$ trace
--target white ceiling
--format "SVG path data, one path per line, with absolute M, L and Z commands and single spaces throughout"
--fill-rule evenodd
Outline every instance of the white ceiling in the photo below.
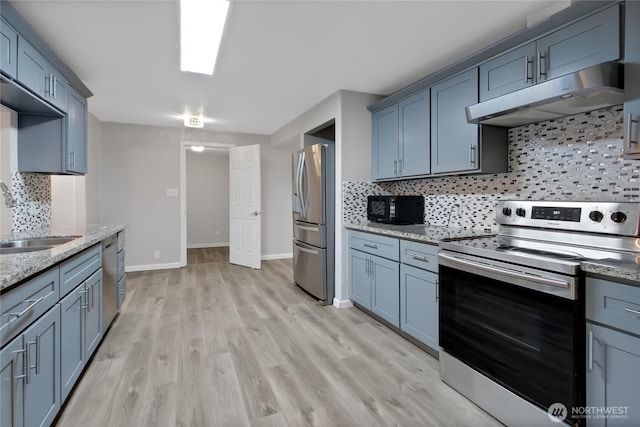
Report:
M 13 5 L 95 94 L 89 101 L 89 110 L 102 121 L 165 126 L 182 126 L 181 121 L 171 116 L 200 111 L 216 122 L 206 124 L 205 129 L 270 135 L 296 117 L 339 89 L 343 89 L 387 95 L 525 27 L 526 18 L 554 2 L 545 0 L 476 1 L 232 1 L 214 76 L 205 76 L 179 72 L 179 4 L 174 0 L 104 1 L 12 0 Z

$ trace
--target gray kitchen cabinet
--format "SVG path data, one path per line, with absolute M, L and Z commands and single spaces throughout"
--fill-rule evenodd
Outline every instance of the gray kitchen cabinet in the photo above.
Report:
M 620 13 L 619 4 L 604 10 L 496 57 L 480 65 L 480 85 L 479 100 L 483 101 L 551 79 L 575 72 L 601 63 L 620 59 Z
M 430 171 L 430 92 L 428 88 L 384 109 L 372 114 L 372 179 L 377 180 L 394 179 L 405 177 L 428 175 Z
M 56 305 L 38 320 L 22 334 L 25 352 L 24 405 L 24 413 L 23 417 L 25 426 L 34 426 L 51 425 L 60 407 L 60 308 Z
M 349 251 L 349 281 L 350 299 L 365 308 L 371 310 L 371 291 L 372 287 L 369 275 L 369 257 L 366 253 L 350 248 Z
M 399 128 L 398 105 L 394 104 L 382 110 L 372 113 L 372 176 L 373 180 L 381 180 L 397 177 L 397 167 L 399 136 Z
M 640 159 L 640 24 L 640 2 L 634 1 L 625 2 L 625 17 L 624 72 L 624 126 L 623 130 L 624 140 L 624 157 L 632 159 Z
M 431 90 L 431 169 L 433 174 L 469 172 L 480 169 L 479 146 L 479 125 L 467 123 L 465 107 L 478 102 L 478 68 L 476 67 L 433 86 Z
M 439 352 L 438 281 L 438 246 L 410 241 L 400 240 L 400 259 L 402 263 L 400 267 L 400 328 L 407 333 L 433 349 Z
M 99 269 L 84 282 L 78 286 L 60 301 L 61 317 L 61 399 L 63 403 L 75 384 L 87 362 L 97 347 L 102 336 L 101 316 L 102 286 L 102 269 Z
M 67 108 L 67 96 L 68 84 L 63 76 L 22 36 L 18 36 L 17 80 L 30 90 L 56 107 L 62 112 L 66 112 Z
M 5 20 L 0 18 L 0 71 L 10 77 L 15 78 L 17 74 L 17 43 L 18 37 L 17 33 Z
M 596 417 L 588 419 L 588 426 L 623 426 L 640 425 L 640 383 L 637 376 L 640 371 L 640 287 L 632 286 L 605 280 L 588 277 L 586 281 L 585 315 L 587 320 L 586 327 L 586 403 L 588 407 L 609 408 L 623 408 L 624 413 L 619 413 L 614 417 Z
M 399 295 L 399 265 L 397 261 L 390 260 L 371 255 L 370 260 L 369 274 L 371 282 L 371 289 L 372 293 L 371 302 L 371 311 L 395 326 L 399 327 L 400 308 Z
M 68 106 L 66 120 L 66 146 L 64 151 L 65 159 L 65 171 L 70 173 L 79 174 L 85 174 L 87 170 L 87 102 L 85 98 L 71 87 L 68 88 Z
M 0 426 L 22 426 L 24 413 L 24 352 L 23 337 L 19 336 L 0 351 Z

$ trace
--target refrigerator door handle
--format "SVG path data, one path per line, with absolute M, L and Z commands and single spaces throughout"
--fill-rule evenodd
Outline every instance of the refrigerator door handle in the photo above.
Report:
M 308 190 L 307 185 L 308 177 L 305 181 L 304 179 L 307 173 L 306 168 L 307 168 L 306 161 L 306 153 L 302 151 L 301 156 L 301 163 L 299 184 L 300 190 L 299 194 L 301 203 L 302 217 L 307 218 Z M 303 180 L 305 182 L 303 185 Z
M 301 190 L 300 181 L 302 167 L 303 153 L 298 156 L 298 161 L 295 176 L 294 189 L 296 198 L 297 206 L 297 210 L 300 215 L 303 216 L 303 212 L 301 194 L 300 195 Z
M 320 255 L 320 252 L 316 250 L 308 249 L 300 245 L 296 242 L 295 244 L 298 249 L 299 250 L 303 252 L 309 253 L 315 255 Z

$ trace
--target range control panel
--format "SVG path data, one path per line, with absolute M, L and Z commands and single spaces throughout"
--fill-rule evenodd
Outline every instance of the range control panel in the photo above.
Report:
M 502 225 L 548 228 L 563 230 L 611 234 L 627 236 L 640 236 L 640 203 L 634 202 L 593 202 L 589 201 L 581 202 L 537 201 L 520 201 L 506 200 L 498 202 L 496 210 L 496 223 Z

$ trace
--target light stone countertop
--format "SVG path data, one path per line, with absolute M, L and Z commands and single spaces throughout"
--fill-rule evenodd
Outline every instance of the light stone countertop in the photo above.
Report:
M 0 254 L 0 291 L 4 292 L 20 282 L 44 270 L 57 264 L 89 247 L 99 243 L 106 238 L 124 229 L 127 224 L 113 224 L 109 225 L 88 225 L 82 228 L 67 228 L 61 227 L 44 230 L 37 230 L 9 235 L 0 235 L 0 242 L 11 240 L 37 237 L 54 236 L 58 237 L 75 236 L 79 237 L 67 243 L 45 250 L 12 254 Z
M 436 245 L 443 240 L 455 240 L 494 235 L 497 230 L 487 229 L 467 229 L 423 224 L 417 225 L 400 225 L 386 224 L 365 221 L 361 222 L 347 222 L 343 224 L 345 228 L 421 242 Z M 640 257 L 631 256 L 622 260 L 586 260 L 581 262 L 581 267 L 584 272 L 609 278 L 614 281 L 619 278 L 631 285 L 640 287 Z

